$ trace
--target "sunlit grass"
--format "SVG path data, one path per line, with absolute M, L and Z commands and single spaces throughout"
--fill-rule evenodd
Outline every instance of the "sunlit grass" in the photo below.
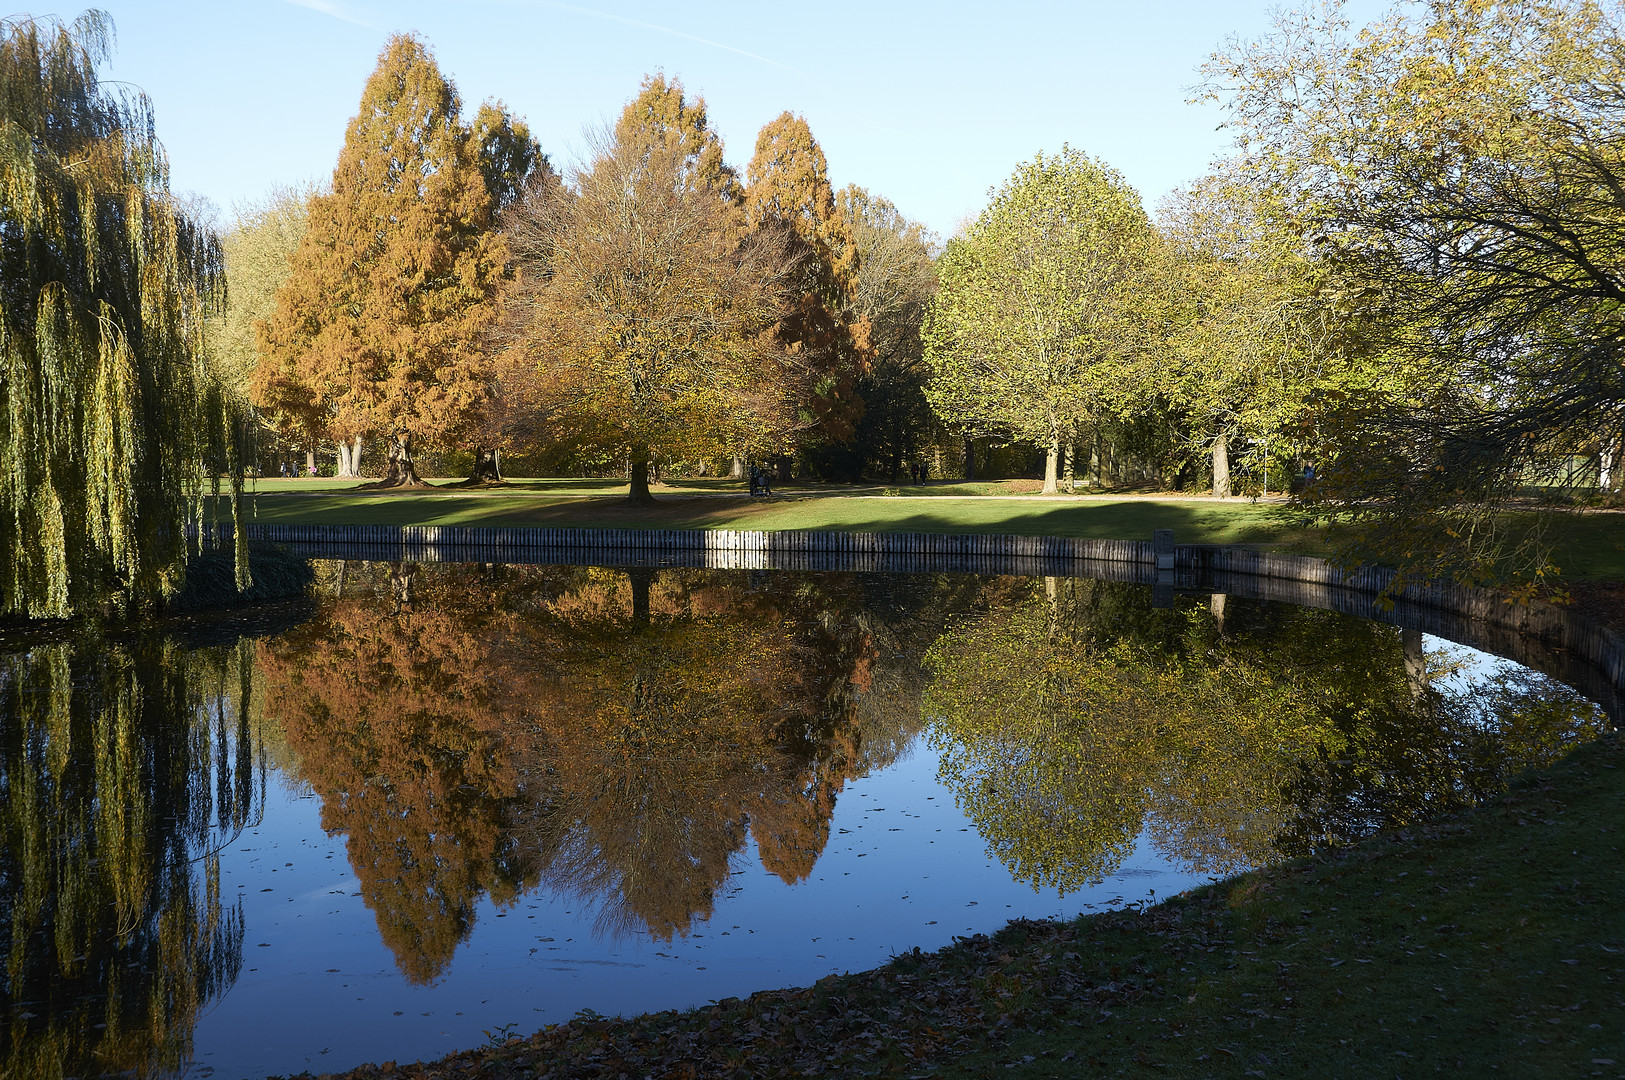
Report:
M 928 533 L 985 533 L 1113 539 L 1149 539 L 1153 529 L 1173 528 L 1178 543 L 1263 545 L 1303 553 L 1331 553 L 1337 536 L 1317 528 L 1281 501 L 1147 495 L 1067 496 L 1011 495 L 1013 482 L 951 483 L 899 488 L 807 484 L 779 487 L 772 498 L 749 499 L 742 481 L 700 479 L 656 487 L 656 503 L 639 507 L 626 502 L 625 483 L 600 479 L 520 479 L 508 488 L 401 493 L 353 491 L 358 480 L 260 480 L 250 506 L 256 522 L 299 524 L 418 524 L 520 527 L 902 531 Z M 1625 513 L 1570 510 L 1546 518 L 1546 537 L 1562 575 L 1571 579 L 1625 579 Z

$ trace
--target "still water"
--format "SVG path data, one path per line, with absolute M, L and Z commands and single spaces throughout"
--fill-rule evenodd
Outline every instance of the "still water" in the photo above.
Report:
M 316 604 L 145 636 L 0 643 L 0 940 L 7 949 L 0 1032 L 4 1076 L 260 1076 L 441 1055 L 588 1011 L 610 1014 L 683 1007 L 881 964 L 893 953 L 1036 918 L 1161 897 L 1216 877 L 1463 807 L 1606 727 L 1594 704 L 1530 669 L 1418 633 L 1321 610 L 1191 593 L 1158 607 L 1148 587 L 1083 579 L 700 570 L 321 563 Z

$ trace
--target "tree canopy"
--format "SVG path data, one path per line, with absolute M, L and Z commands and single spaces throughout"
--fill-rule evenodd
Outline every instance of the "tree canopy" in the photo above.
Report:
M 148 99 L 136 91 L 99 81 L 97 69 L 108 57 L 114 28 L 105 14 L 91 10 L 70 24 L 19 17 L 0 21 L 0 211 L 5 224 L 0 253 L 0 384 L 6 404 L 0 423 L 0 613 L 53 617 L 155 602 L 178 587 L 186 556 L 186 528 L 201 511 L 196 500 L 207 474 L 240 477 L 236 418 L 204 360 L 203 326 L 223 274 L 217 238 L 169 194 L 167 162 Z M 239 561 L 239 585 L 246 585 L 246 561 Z
M 1019 167 L 966 232 L 950 241 L 938 264 L 940 284 L 927 318 L 925 356 L 933 371 L 928 397 L 939 415 L 960 426 L 1031 441 L 1047 449 L 1045 492 L 1057 490 L 1057 468 L 1063 443 L 1119 406 L 1125 366 L 1146 341 L 1147 298 L 1154 285 L 1156 235 L 1133 190 L 1117 172 L 1081 152 L 1065 147 L 1055 156 L 1040 155 Z
M 1298 424 L 1315 391 L 1337 385 L 1346 324 L 1331 297 L 1327 271 L 1278 205 L 1233 169 L 1221 169 L 1172 195 L 1162 208 L 1162 227 L 1167 241 L 1173 307 L 1169 350 L 1143 364 L 1145 385 L 1157 387 L 1184 421 L 1186 437 L 1195 447 L 1212 455 L 1213 495 L 1230 495 L 1229 458 L 1237 442 L 1257 440 L 1266 454 L 1273 438 L 1278 458 L 1304 446 Z
M 855 385 L 870 360 L 867 320 L 853 321 L 851 306 L 857 281 L 858 251 L 848 220 L 839 212 L 828 175 L 826 158 L 803 117 L 786 112 L 762 127 L 748 168 L 744 204 L 748 225 L 757 233 L 780 233 L 789 244 L 796 270 L 791 284 L 792 304 L 774 331 L 782 347 L 778 380 L 790 390 L 797 414 L 798 439 L 804 444 L 849 445 L 865 407 Z
M 1388 385 L 1375 392 L 1326 399 L 1322 427 L 1330 436 L 1317 500 L 1365 521 L 1352 557 L 1402 560 L 1419 572 L 1482 579 L 1508 567 L 1498 532 L 1504 500 L 1572 454 L 1612 455 L 1625 425 L 1620 227 L 1625 215 L 1625 46 L 1617 8 L 1581 0 L 1524 0 L 1495 4 L 1435 0 L 1401 10 L 1353 35 L 1340 7 L 1280 16 L 1273 32 L 1258 41 L 1234 43 L 1206 67 L 1209 94 L 1226 102 L 1246 167 L 1259 187 L 1277 193 L 1340 279 L 1342 290 L 1379 322 Z M 1540 554 L 1531 550 L 1512 567 L 1539 574 Z
M 481 148 L 460 121 L 461 98 L 421 40 L 396 34 L 385 47 L 352 120 L 329 191 L 310 200 L 307 232 L 294 256 L 292 272 L 278 291 L 276 314 L 263 325 L 256 397 L 262 406 L 297 418 L 311 429 L 340 441 L 383 435 L 392 438 L 388 484 L 416 483 L 409 442 L 415 437 L 444 447 L 469 438 L 490 395 L 487 354 L 479 339 L 495 318 L 497 292 L 508 254 L 492 223 L 493 201 L 482 166 Z M 511 169 L 527 152 L 483 158 L 487 168 Z M 486 116 L 485 131 L 502 131 L 502 124 Z
M 591 161 L 573 175 L 569 186 L 540 189 L 508 220 L 520 276 L 511 302 L 513 346 L 540 368 L 544 394 L 581 429 L 581 438 L 623 452 L 630 467 L 630 498 L 647 500 L 650 457 L 739 442 L 754 430 L 779 426 L 781 392 L 764 376 L 774 348 L 764 333 L 780 316 L 789 261 L 776 235 L 741 235 L 733 210 L 708 183 L 694 183 L 696 159 L 687 139 L 649 138 L 649 126 L 631 123 L 645 112 L 640 96 L 614 131 L 600 134 Z

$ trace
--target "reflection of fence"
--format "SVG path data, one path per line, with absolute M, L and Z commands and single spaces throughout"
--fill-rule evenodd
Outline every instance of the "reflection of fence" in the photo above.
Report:
M 1394 592 L 1391 607 L 1379 600 L 1394 580 L 1392 569 L 1362 566 L 1349 572 L 1321 558 L 1199 545 L 1175 545 L 1166 533 L 1152 542 L 1028 536 L 794 531 L 621 529 L 613 530 L 440 526 L 251 524 L 249 539 L 281 543 L 306 556 L 385 561 L 628 565 L 898 573 L 950 572 L 1088 577 L 1151 584 L 1166 602 L 1176 590 L 1219 592 L 1337 610 L 1430 633 L 1499 654 L 1553 674 L 1602 703 L 1617 724 L 1625 720 L 1625 640 L 1581 615 L 1542 603 L 1516 604 L 1495 591 L 1442 584 L 1410 585 Z M 216 540 L 228 539 L 233 526 L 223 522 L 205 532 Z

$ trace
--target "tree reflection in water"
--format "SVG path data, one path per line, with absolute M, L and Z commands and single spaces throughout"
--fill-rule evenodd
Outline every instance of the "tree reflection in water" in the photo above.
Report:
M 934 588 L 891 591 L 885 582 L 848 575 L 745 574 L 713 571 L 550 567 L 420 567 L 412 576 L 411 603 L 401 603 L 403 567 L 352 565 L 323 568 L 338 599 L 323 616 L 263 648 L 271 714 L 280 717 L 302 774 L 323 798 L 323 827 L 347 834 L 351 866 L 404 975 L 423 983 L 438 977 L 469 930 L 482 893 L 501 906 L 541 883 L 596 909 L 601 932 L 672 938 L 706 917 L 750 836 L 766 868 L 790 883 L 805 877 L 825 845 L 836 798 L 846 781 L 893 760 L 918 728 L 919 656 L 970 579 L 943 576 Z
M 0 657 L 0 939 L 7 943 L 0 1012 L 9 1021 L 0 1035 L 0 1074 L 19 1080 L 152 1072 L 176 1067 L 188 1058 L 193 1028 L 203 1008 L 231 986 L 240 970 L 243 924 L 240 902 L 221 899 L 218 851 L 258 816 L 263 805 L 264 764 L 251 723 L 253 692 L 252 647 L 240 645 L 188 651 L 157 637 L 114 643 L 90 636 Z
M 1605 729 L 1604 715 L 1588 700 L 1536 674 L 1504 670 L 1463 683 L 1440 657 L 1420 657 L 1420 635 L 1330 612 L 1228 598 L 1205 603 L 1193 598 L 1159 610 L 1141 587 L 1081 579 L 1046 579 L 1022 596 L 944 634 L 926 657 L 934 677 L 924 701 L 942 757 L 941 773 L 998 857 L 1021 879 L 1069 891 L 1117 871 L 1147 827 L 1156 849 L 1199 872 L 1228 873 L 1457 809 L 1501 788 L 1512 773 L 1545 764 Z

